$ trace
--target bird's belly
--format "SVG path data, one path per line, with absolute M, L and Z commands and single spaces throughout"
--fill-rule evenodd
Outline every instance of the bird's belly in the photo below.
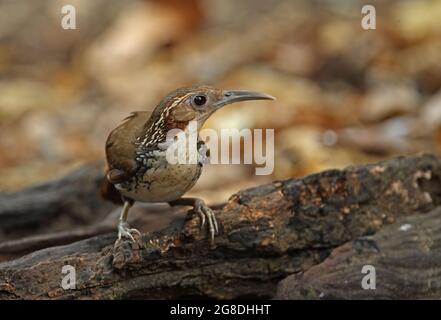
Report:
M 133 179 L 130 183 L 116 185 L 116 188 L 125 196 L 141 202 L 166 202 L 178 199 L 194 185 L 198 179 L 201 173 L 201 166 L 197 164 L 177 164 L 175 165 L 167 165 L 167 167 L 153 168 L 146 171 L 143 175 Z

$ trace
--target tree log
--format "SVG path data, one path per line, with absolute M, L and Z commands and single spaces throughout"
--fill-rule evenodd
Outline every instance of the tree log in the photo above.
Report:
M 49 299 L 82 298 L 94 299 L 137 298 L 186 298 L 190 297 L 219 298 L 274 298 L 279 281 L 293 274 L 302 275 L 325 263 L 334 249 L 362 237 L 374 234 L 386 225 L 394 223 L 402 217 L 431 211 L 441 203 L 441 159 L 431 155 L 423 155 L 415 157 L 402 157 L 377 164 L 351 167 L 344 170 L 330 170 L 302 178 L 275 182 L 239 192 L 231 197 L 216 213 L 220 228 L 220 235 L 216 237 L 214 246 L 210 248 L 205 238 L 206 234 L 199 231 L 199 218 L 195 215 L 188 215 L 186 219 L 176 219 L 167 229 L 143 235 L 135 245 L 123 240 L 114 245 L 117 236 L 113 233 L 102 235 L 63 246 L 47 248 L 17 259 L 0 264 L 0 299 Z M 65 290 L 61 287 L 62 268 L 67 263 L 76 269 L 76 288 Z M 404 260 L 408 268 L 419 268 L 418 261 Z M 397 231 L 397 237 L 406 233 Z
M 374 235 L 360 238 L 345 244 L 333 250 L 330 256 L 323 262 L 298 275 L 291 275 L 279 283 L 276 298 L 281 299 L 439 299 L 441 295 L 441 222 L 441 208 L 437 208 L 432 213 L 402 218 L 399 223 L 387 226 Z M 364 289 L 362 281 L 367 276 Z
M 91 165 L 86 165 L 61 178 L 14 193 L 0 193 L 0 241 L 7 239 L 16 239 L 31 235 L 45 234 L 49 231 L 61 231 L 69 227 L 82 226 L 102 220 L 115 206 L 101 198 L 99 193 L 104 171 L 102 162 Z

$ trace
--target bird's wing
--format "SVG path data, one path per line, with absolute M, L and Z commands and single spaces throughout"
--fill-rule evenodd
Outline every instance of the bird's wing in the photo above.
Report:
M 106 176 L 109 182 L 113 184 L 123 182 L 129 180 L 135 173 L 137 168 L 137 164 L 135 160 L 135 155 L 136 149 L 135 140 L 141 133 L 145 124 L 148 120 L 151 114 L 151 111 L 132 112 L 122 123 L 109 134 L 106 143 L 107 172 Z

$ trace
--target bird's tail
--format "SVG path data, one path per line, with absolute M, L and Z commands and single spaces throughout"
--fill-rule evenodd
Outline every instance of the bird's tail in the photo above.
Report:
M 114 203 L 114 204 L 121 205 L 123 204 L 122 197 L 119 191 L 115 188 L 114 184 L 110 183 L 107 178 L 107 169 L 106 167 L 105 173 L 106 173 L 101 183 L 100 193 L 103 198 Z

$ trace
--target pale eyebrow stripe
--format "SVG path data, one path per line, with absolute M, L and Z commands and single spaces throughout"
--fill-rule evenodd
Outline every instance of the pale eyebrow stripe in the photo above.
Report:
M 177 106 L 177 105 L 190 96 L 194 94 L 191 92 L 192 93 L 188 93 L 183 96 L 178 98 L 171 104 L 167 107 L 165 109 L 161 114 L 159 119 L 155 122 L 152 125 L 147 131 L 144 139 L 141 143 L 141 145 L 146 146 L 148 145 L 147 141 L 149 140 L 153 141 L 156 137 L 158 132 L 158 128 L 162 126 L 166 117 L 168 116 L 171 110 Z M 152 135 L 151 134 L 153 129 L 154 131 Z M 150 135 L 151 135 L 151 139 L 149 139 Z M 137 140 L 140 138 L 138 136 Z

